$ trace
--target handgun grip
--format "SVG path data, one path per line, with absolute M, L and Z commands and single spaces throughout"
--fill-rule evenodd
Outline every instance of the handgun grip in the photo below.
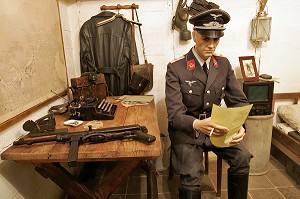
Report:
M 81 136 L 82 135 L 74 135 L 76 136 L 71 136 L 70 143 L 70 147 L 68 157 L 68 165 L 69 167 L 73 167 L 77 166 L 78 155 L 79 143 Z
M 155 141 L 156 139 L 156 137 L 152 135 L 145 133 L 144 132 L 139 130 L 135 130 L 134 133 L 134 138 L 140 141 L 147 143 L 151 143 Z

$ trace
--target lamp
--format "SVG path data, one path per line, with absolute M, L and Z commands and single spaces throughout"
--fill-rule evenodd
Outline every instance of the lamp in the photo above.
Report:
M 257 16 L 256 18 L 252 19 L 251 30 L 251 40 L 254 41 L 265 41 L 265 42 L 270 40 L 271 27 L 271 23 L 272 19 L 273 18 L 265 16 Z
M 260 0 L 260 6 L 259 11 L 254 19 L 252 19 L 251 28 L 251 40 L 254 41 L 258 42 L 265 41 L 265 42 L 269 40 L 270 40 L 271 26 L 272 17 L 267 17 L 267 13 L 268 12 L 264 11 L 264 7 L 266 6 L 267 0 Z

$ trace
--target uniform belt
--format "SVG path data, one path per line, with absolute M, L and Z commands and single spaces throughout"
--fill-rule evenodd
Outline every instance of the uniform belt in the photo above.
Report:
M 211 113 L 207 113 L 203 112 L 205 113 L 200 113 L 198 119 L 201 120 L 205 119 L 211 116 Z

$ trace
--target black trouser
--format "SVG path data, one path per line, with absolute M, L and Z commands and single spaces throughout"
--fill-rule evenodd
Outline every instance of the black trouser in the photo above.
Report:
M 235 146 L 223 148 L 218 148 L 212 145 L 208 137 L 202 145 L 178 144 L 172 146 L 172 165 L 176 173 L 180 174 L 180 185 L 179 189 L 189 190 L 194 191 L 199 191 L 201 182 L 204 174 L 204 168 L 202 164 L 203 154 L 203 150 L 210 150 L 223 159 L 228 161 L 230 167 L 228 170 L 229 173 L 235 175 L 249 175 L 249 166 L 250 160 L 252 156 L 244 146 L 245 145 L 241 144 Z

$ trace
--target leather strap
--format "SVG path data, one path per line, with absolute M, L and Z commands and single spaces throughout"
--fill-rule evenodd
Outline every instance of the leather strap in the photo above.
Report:
M 120 76 L 119 71 L 115 68 L 103 67 L 102 67 L 98 69 L 99 72 L 105 74 L 116 74 L 119 78 Z
M 138 26 L 140 34 L 142 45 L 144 59 L 146 64 L 148 63 L 145 52 L 145 47 L 142 35 L 141 28 L 142 27 Z M 135 9 L 136 16 L 137 18 L 138 23 L 139 22 L 138 13 L 137 15 L 137 10 Z
M 145 47 L 144 43 L 141 29 L 140 25 L 138 26 L 141 39 L 142 45 L 142 47 L 144 59 L 145 64 L 147 65 L 148 63 L 145 51 Z M 139 22 L 138 14 L 136 8 L 135 11 L 137 19 L 137 22 Z M 149 76 L 149 80 L 151 79 L 150 76 L 150 74 L 149 67 L 147 67 L 148 72 Z

